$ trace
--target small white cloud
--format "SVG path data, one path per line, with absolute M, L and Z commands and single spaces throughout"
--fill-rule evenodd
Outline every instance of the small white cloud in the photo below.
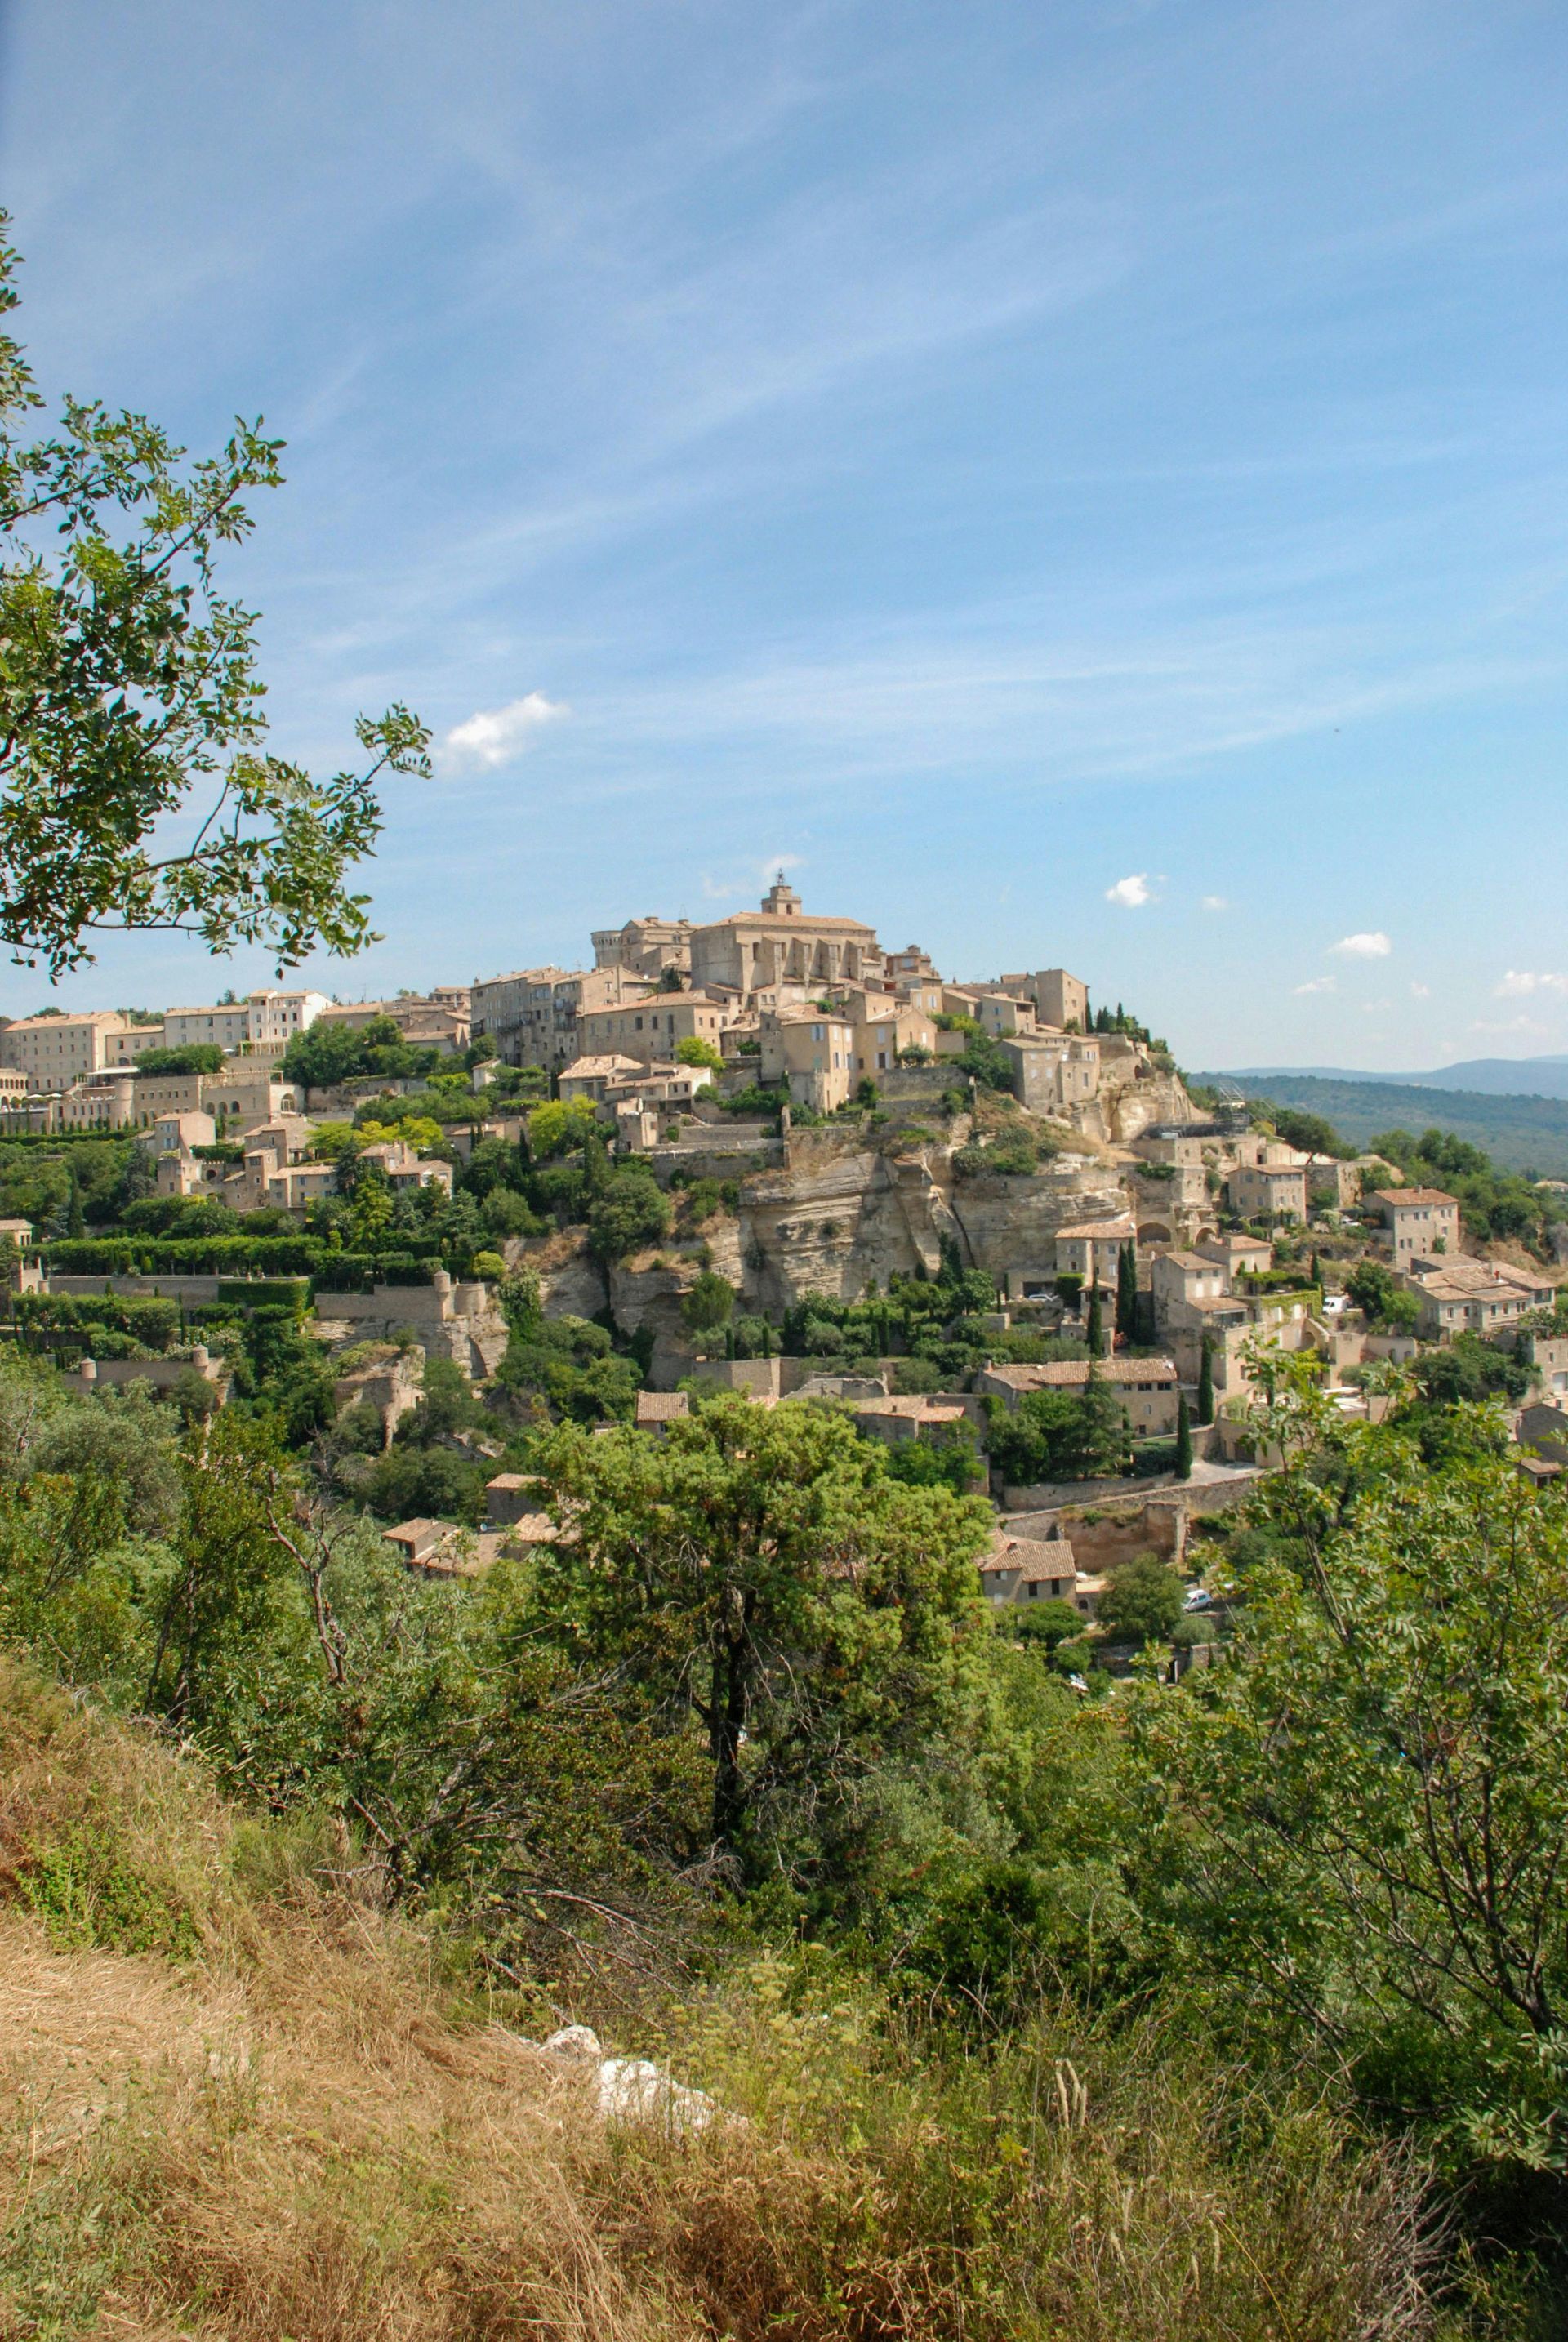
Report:
M 1346 936 L 1328 947 L 1334 954 L 1350 957 L 1373 959 L 1389 956 L 1393 947 L 1390 937 L 1383 931 L 1362 931 Z
M 734 866 L 726 872 L 701 874 L 700 884 L 704 897 L 715 901 L 750 896 L 769 888 L 775 880 L 804 866 L 804 856 L 785 853 L 764 856 L 760 862 Z
M 1145 906 L 1154 900 L 1148 873 L 1137 873 L 1123 877 L 1105 890 L 1104 900 L 1123 907 L 1138 907 Z
M 1417 999 L 1425 999 L 1431 997 L 1431 988 L 1429 985 L 1413 980 L 1410 986 L 1411 996 Z
M 1542 993 L 1568 994 L 1568 976 L 1559 973 L 1509 970 L 1494 989 L 1495 996 L 1501 998 L 1524 997 Z
M 1217 895 L 1212 895 L 1202 897 L 1201 907 L 1203 911 L 1213 913 L 1223 912 L 1230 907 L 1227 898 Z
M 478 711 L 448 732 L 441 745 L 440 761 L 444 770 L 458 771 L 468 769 L 497 770 L 522 755 L 540 728 L 568 715 L 566 703 L 553 702 L 537 689 L 501 707 Z
M 1302 983 L 1293 988 L 1294 996 L 1300 996 L 1333 993 L 1336 988 L 1336 979 L 1332 976 L 1325 976 Z

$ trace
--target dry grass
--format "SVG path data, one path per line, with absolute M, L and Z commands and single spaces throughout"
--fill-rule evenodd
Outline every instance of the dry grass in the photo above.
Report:
M 783 1968 L 764 1964 L 666 2026 L 679 2066 L 748 2117 L 684 2144 L 599 2127 L 578 2075 L 527 2045 L 484 2004 L 457 2002 L 425 1942 L 322 1878 L 330 1844 L 294 1844 L 234 1822 L 190 1765 L 0 1670 L 0 1858 L 12 1902 L 0 1915 L 0 2335 L 291 2342 L 672 2342 L 727 2336 L 734 2342 L 1001 2342 L 1004 2336 L 1054 2342 L 1390 2342 L 1425 2332 L 1414 2189 L 1393 2162 L 1346 2163 L 1336 2134 L 1305 2107 L 1238 2156 L 1234 2096 L 1143 2056 L 1075 2071 L 1044 2036 L 1008 2062 L 974 2058 L 939 2075 L 854 2008 L 796 2005 Z

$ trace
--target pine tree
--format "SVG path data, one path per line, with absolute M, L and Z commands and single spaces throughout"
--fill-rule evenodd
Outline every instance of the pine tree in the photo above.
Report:
M 1178 1401 L 1174 1472 L 1177 1479 L 1183 1481 L 1190 1480 L 1193 1461 L 1193 1449 L 1189 1409 L 1184 1391 L 1179 1391 Z
M 1097 1285 L 1092 1287 L 1088 1306 L 1086 1334 L 1087 1345 L 1092 1359 L 1099 1359 L 1104 1356 L 1104 1334 L 1099 1290 Z
M 1206 1336 L 1203 1341 L 1197 1392 L 1197 1421 L 1202 1426 L 1211 1425 L 1214 1419 L 1214 1392 L 1212 1344 Z
M 1137 1295 L 1137 1276 L 1134 1242 L 1127 1241 L 1119 1249 L 1115 1315 L 1115 1332 L 1124 1341 L 1132 1342 L 1136 1331 Z

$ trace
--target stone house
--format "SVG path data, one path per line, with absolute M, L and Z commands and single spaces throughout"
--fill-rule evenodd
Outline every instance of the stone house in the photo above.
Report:
M 163 1020 L 145 1025 L 123 1024 L 111 1028 L 105 1036 L 105 1063 L 107 1066 L 134 1066 L 150 1050 L 160 1049 L 167 1046 Z
M 1378 1216 L 1394 1268 L 1403 1268 L 1415 1260 L 1459 1253 L 1460 1210 L 1457 1199 L 1435 1188 L 1413 1186 L 1376 1190 L 1367 1198 L 1368 1207 Z
M 1071 1118 L 1074 1111 L 1092 1106 L 1101 1087 L 1102 1055 L 1099 1042 L 1060 1033 L 1018 1033 L 1002 1039 L 1001 1046 L 1013 1067 L 1014 1090 L 1021 1103 L 1030 1111 Z
M 679 993 L 652 993 L 634 1001 L 615 1003 L 580 1012 L 576 1024 L 581 1056 L 591 1058 L 614 1055 L 630 1057 L 643 1066 L 674 1062 L 679 1044 L 685 1039 L 699 1039 L 720 1050 L 722 1035 L 734 1013 L 730 996 L 703 988 Z
M 974 1386 L 977 1394 L 997 1396 L 1013 1410 L 1025 1393 L 1058 1388 L 1081 1397 L 1092 1376 L 1115 1388 L 1135 1437 L 1162 1436 L 1174 1432 L 1177 1424 L 1179 1385 L 1177 1367 L 1173 1359 L 1114 1357 L 1100 1361 L 1057 1361 L 1045 1364 L 987 1366 L 975 1375 Z
M 1568 1464 L 1568 1413 L 1561 1406 L 1548 1402 L 1539 1402 L 1524 1406 L 1517 1419 L 1514 1435 L 1517 1444 L 1533 1455 L 1560 1466 Z
M 307 1029 L 331 1004 L 326 996 L 312 989 L 287 990 L 265 988 L 253 992 L 242 1002 L 166 1009 L 164 1017 L 164 1046 L 216 1045 L 227 1054 L 279 1054 L 295 1036 Z
M 1459 1256 L 1445 1259 L 1419 1258 L 1405 1262 L 1402 1280 L 1406 1289 L 1416 1295 L 1420 1306 L 1416 1330 L 1424 1340 L 1440 1340 L 1465 1331 L 1489 1335 L 1516 1325 L 1522 1316 L 1554 1302 L 1556 1290 L 1542 1273 Z
M 595 1105 L 603 1102 L 608 1090 L 629 1079 L 634 1081 L 645 1070 L 642 1060 L 613 1052 L 605 1055 L 579 1056 L 562 1071 L 558 1083 L 558 1096 L 564 1102 L 584 1096 Z
M 472 1036 L 494 1040 L 499 1058 L 513 1066 L 536 1065 L 555 1073 L 580 1055 L 594 1053 L 579 1037 L 579 1018 L 583 1014 L 645 998 L 655 989 L 654 982 L 616 966 L 571 972 L 549 966 L 512 973 L 475 985 L 472 990 Z
M 1079 1576 L 1072 1544 L 1064 1536 L 1044 1540 L 1015 1536 L 998 1526 L 990 1550 L 979 1564 L 983 1590 L 988 1601 L 999 1606 L 1053 1598 L 1076 1603 Z
M 1308 1209 L 1305 1169 L 1297 1166 L 1263 1163 L 1255 1165 L 1239 1164 L 1226 1176 L 1225 1193 L 1232 1209 L 1243 1218 L 1305 1222 Z
M 689 1417 L 691 1411 L 689 1396 L 684 1391 L 664 1392 L 640 1390 L 635 1397 L 634 1426 L 659 1439 L 665 1437 L 672 1424 Z
M 688 920 L 669 921 L 650 915 L 626 921 L 620 928 L 594 931 L 592 937 L 596 967 L 619 967 L 634 975 L 656 980 L 671 968 L 684 975 L 690 971 L 692 926 Z
M 786 1086 L 793 1102 L 824 1114 L 846 1103 L 856 1086 L 854 1027 L 846 1016 L 807 1008 L 764 1013 L 761 1030 L 761 1052 L 756 1061 L 759 1079 L 765 1086 Z
M 65 1091 L 82 1077 L 99 1072 L 109 1063 L 110 1036 L 125 1028 L 117 1012 L 102 1011 L 56 1016 L 37 1016 L 15 1020 L 0 1029 L 0 1060 L 25 1075 L 30 1091 L 41 1094 Z
M 1199 1305 L 1221 1301 L 1227 1296 L 1229 1279 L 1221 1264 L 1196 1252 L 1171 1251 L 1155 1254 L 1151 1261 L 1150 1278 L 1157 1328 L 1163 1332 L 1174 1322 L 1187 1322 L 1187 1313 Z
M 924 1394 L 899 1396 L 878 1392 L 854 1406 L 854 1421 L 859 1431 L 891 1446 L 923 1437 L 940 1442 L 954 1438 L 959 1426 L 966 1422 L 975 1428 L 974 1418 L 981 1411 L 961 1394 Z
M 1108 1220 L 1057 1228 L 1054 1236 L 1056 1275 L 1070 1275 L 1081 1277 L 1085 1294 L 1094 1286 L 1114 1291 L 1118 1281 L 1120 1256 L 1124 1246 L 1135 1241 L 1135 1225 L 1130 1215 Z
M 1273 1246 L 1269 1241 L 1240 1232 L 1222 1231 L 1198 1238 L 1193 1248 L 1197 1255 L 1218 1263 L 1224 1271 L 1229 1290 L 1238 1276 L 1259 1273 L 1273 1266 Z
M 421 1157 L 404 1140 L 381 1142 L 364 1148 L 357 1158 L 360 1165 L 377 1164 L 385 1174 L 389 1187 L 395 1193 L 438 1185 L 451 1193 L 454 1175 L 452 1164 L 440 1159 Z
M 935 1056 L 938 1034 L 929 1016 L 924 1010 L 881 996 L 880 1000 L 864 996 L 865 1005 L 854 1010 L 852 1045 L 857 1075 L 875 1076 L 896 1067 L 900 1051 L 918 1047 Z

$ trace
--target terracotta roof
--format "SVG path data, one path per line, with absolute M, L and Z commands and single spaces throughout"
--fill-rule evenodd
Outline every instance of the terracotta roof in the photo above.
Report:
M 534 1545 L 556 1542 L 572 1542 L 572 1532 L 563 1533 L 550 1514 L 531 1513 L 519 1516 L 512 1524 L 496 1524 L 491 1534 L 497 1536 L 504 1545 Z
M 1031 1571 L 1043 1577 L 1075 1575 L 1074 1546 L 1066 1538 L 1045 1540 L 1013 1537 L 999 1527 L 994 1535 L 991 1549 L 979 1565 L 983 1574 L 994 1572 Z
M 1113 1358 L 1097 1361 L 1064 1361 L 987 1367 L 985 1371 L 989 1377 L 1021 1391 L 1039 1388 L 1071 1387 L 1088 1381 L 1093 1368 L 1103 1381 L 1122 1385 L 1147 1382 L 1173 1385 L 1178 1380 L 1176 1366 L 1169 1358 L 1135 1359 Z
M 1159 1257 L 1189 1272 L 1210 1275 L 1218 1273 L 1221 1265 L 1213 1260 L 1192 1252 L 1173 1250 L 1163 1254 Z
M 638 1425 L 683 1419 L 690 1414 L 690 1399 L 685 1392 L 664 1393 L 640 1391 L 635 1397 L 635 1420 Z
M 1398 1206 L 1446 1206 L 1457 1208 L 1457 1199 L 1443 1191 L 1423 1187 L 1374 1190 L 1374 1200 Z
M 962 1403 L 940 1399 L 933 1394 L 894 1396 L 868 1399 L 857 1405 L 855 1414 L 934 1422 L 948 1422 L 964 1419 L 967 1411 Z
M 844 916 L 801 913 L 778 915 L 759 911 L 734 914 L 694 928 L 693 938 L 726 928 L 760 927 L 788 936 L 804 934 L 812 930 L 835 930 L 873 937 L 875 931 L 864 922 Z
M 1135 1225 L 1131 1216 L 1097 1223 L 1089 1223 L 1058 1228 L 1054 1234 L 1057 1239 L 1095 1240 L 1131 1239 L 1135 1236 Z
M 644 1071 L 640 1061 L 616 1054 L 581 1056 L 564 1069 L 560 1079 L 608 1078 L 622 1070 L 636 1076 Z
M 1553 1290 L 1544 1274 L 1523 1271 L 1510 1266 L 1460 1257 L 1433 1264 L 1422 1263 L 1411 1273 L 1416 1275 L 1421 1294 L 1441 1299 L 1466 1299 L 1491 1295 L 1533 1296 Z
M 509 1492 L 522 1489 L 530 1484 L 532 1476 L 508 1472 L 494 1476 L 486 1484 L 487 1489 L 498 1489 Z

